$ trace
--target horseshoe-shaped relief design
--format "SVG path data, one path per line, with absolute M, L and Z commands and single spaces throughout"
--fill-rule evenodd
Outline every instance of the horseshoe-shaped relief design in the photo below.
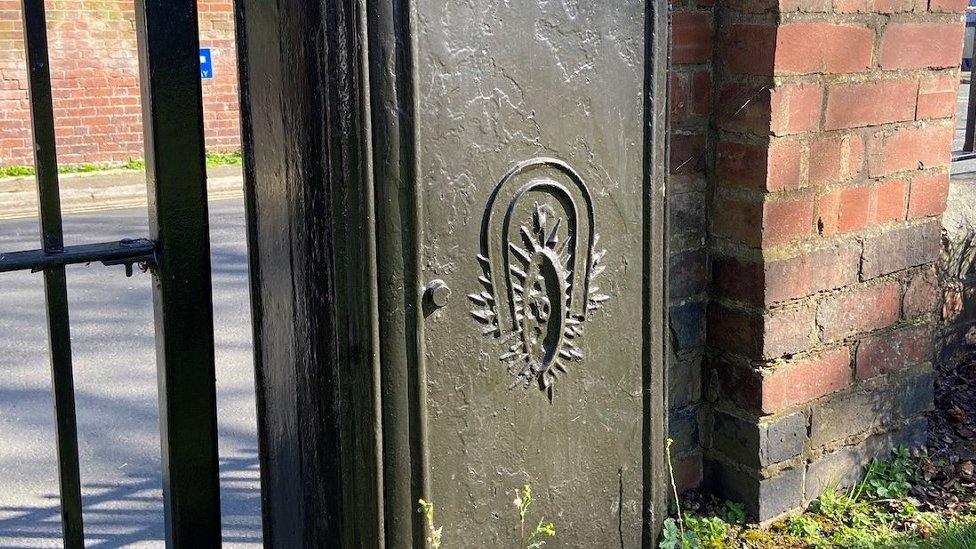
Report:
M 600 263 L 606 250 L 596 251 L 598 236 L 595 232 L 593 204 L 589 191 L 579 174 L 563 161 L 552 158 L 535 158 L 517 164 L 498 182 L 488 200 L 482 221 L 480 262 L 484 273 L 479 279 L 485 290 L 468 296 L 476 306 L 471 315 L 485 325 L 484 334 L 499 340 L 506 346 L 501 358 L 515 378 L 514 386 L 530 387 L 534 382 L 552 400 L 552 387 L 559 375 L 568 371 L 567 362 L 581 361 L 584 355 L 574 341 L 583 335 L 582 328 L 588 313 L 599 308 L 608 298 L 591 283 L 605 268 Z

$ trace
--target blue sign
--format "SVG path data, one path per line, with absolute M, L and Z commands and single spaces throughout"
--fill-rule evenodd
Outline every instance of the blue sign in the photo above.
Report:
M 199 48 L 200 72 L 202 79 L 213 79 L 213 63 L 211 49 L 209 48 Z

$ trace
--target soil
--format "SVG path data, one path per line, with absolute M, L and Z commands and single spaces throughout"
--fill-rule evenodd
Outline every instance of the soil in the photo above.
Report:
M 912 493 L 923 503 L 923 509 L 951 515 L 960 512 L 972 512 L 976 505 L 976 415 L 976 354 L 969 354 L 960 361 L 937 368 L 935 387 L 935 408 L 928 414 L 929 424 L 929 434 L 927 442 L 927 456 L 920 456 L 922 470 L 925 482 L 914 487 Z

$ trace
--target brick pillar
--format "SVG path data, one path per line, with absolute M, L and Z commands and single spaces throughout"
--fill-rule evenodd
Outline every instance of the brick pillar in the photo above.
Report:
M 712 352 L 708 386 L 713 411 L 706 448 L 707 477 L 722 495 L 743 502 L 762 521 L 816 498 L 829 484 L 853 482 L 867 460 L 896 446 L 922 444 L 926 430 L 924 414 L 932 402 L 932 331 L 936 299 L 934 266 L 940 247 L 939 217 L 945 207 L 965 0 L 718 0 L 716 7 L 717 49 L 714 66 L 714 191 L 710 211 L 712 295 L 708 310 L 707 339 Z

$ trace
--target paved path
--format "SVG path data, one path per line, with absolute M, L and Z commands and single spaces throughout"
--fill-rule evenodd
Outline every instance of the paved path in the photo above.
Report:
M 146 208 L 146 176 L 144 172 L 129 170 L 111 170 L 87 173 L 59 175 L 60 198 L 63 212 L 86 212 L 135 207 Z M 37 216 L 37 197 L 35 177 L 0 178 L 0 220 L 9 219 L 31 218 Z M 220 166 L 208 168 L 208 195 L 211 200 L 242 197 L 243 191 L 241 166 Z
M 161 546 L 163 537 L 158 419 L 150 278 L 142 273 L 126 279 L 121 266 L 69 266 L 67 276 L 71 316 L 85 524 L 89 547 Z M 27 273 L 0 273 L 0 529 L 0 547 L 60 547 L 60 529 L 52 410 L 41 276 Z M 260 545 L 260 514 L 246 253 L 242 200 L 211 202 L 212 246 L 221 473 L 221 492 L 226 547 Z M 145 208 L 65 215 L 66 243 L 76 244 L 147 235 Z M 0 251 L 37 248 L 37 226 L 34 218 L 0 221 Z

